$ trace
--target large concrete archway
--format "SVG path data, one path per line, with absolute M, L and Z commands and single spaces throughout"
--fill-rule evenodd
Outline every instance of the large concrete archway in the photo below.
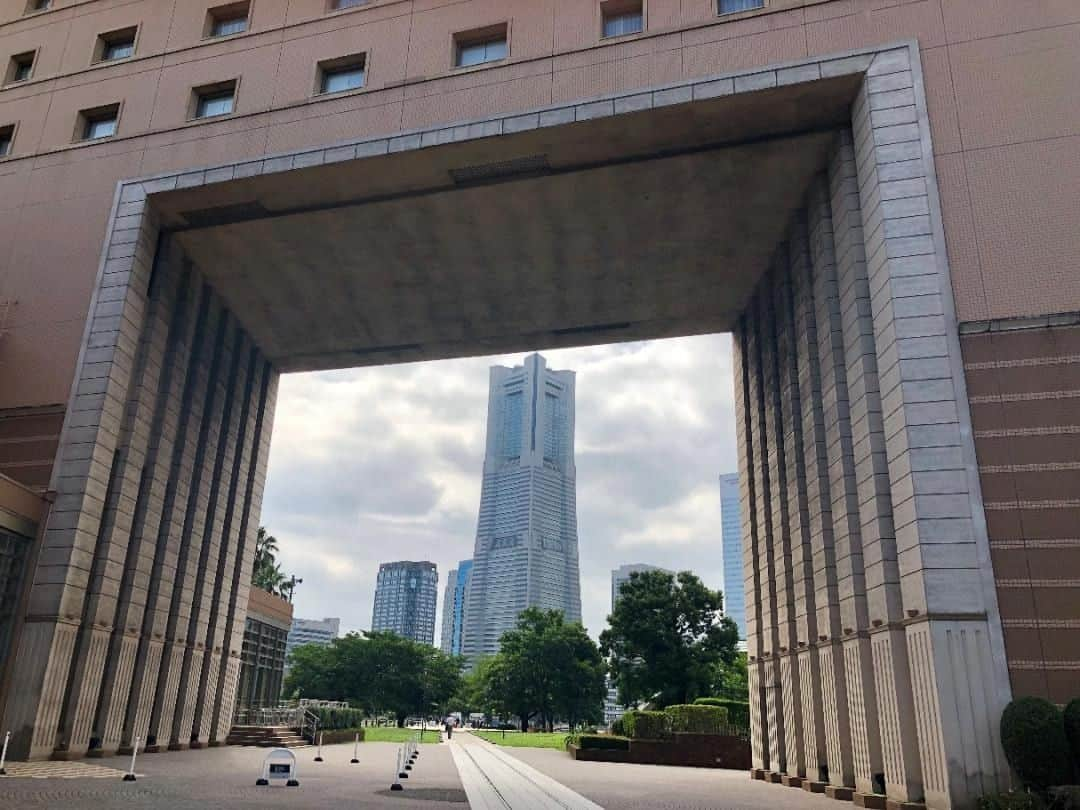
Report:
M 285 372 L 731 330 L 735 332 L 754 753 L 756 769 L 943 807 L 962 806 L 1008 780 L 993 729 L 1009 694 L 916 45 L 902 44 L 487 120 L 121 184 L 115 204 L 53 479 L 57 499 L 47 525 L 6 710 L 24 752 L 35 758 L 123 748 L 137 735 L 167 748 L 221 743 L 229 724 L 278 375 Z

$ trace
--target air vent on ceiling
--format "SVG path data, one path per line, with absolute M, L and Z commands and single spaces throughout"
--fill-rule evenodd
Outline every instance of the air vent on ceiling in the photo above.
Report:
M 267 216 L 269 212 L 262 204 L 256 201 L 242 203 L 181 212 L 182 216 L 192 228 L 203 228 L 219 226 L 257 219 Z
M 466 185 L 513 177 L 536 176 L 550 172 L 550 167 L 547 155 L 543 154 L 490 163 L 473 165 L 450 170 L 451 176 L 456 185 Z

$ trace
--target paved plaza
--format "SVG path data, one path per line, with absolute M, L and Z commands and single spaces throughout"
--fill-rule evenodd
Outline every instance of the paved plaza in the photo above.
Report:
M 314 763 L 315 748 L 296 749 L 300 787 L 255 787 L 266 749 L 232 747 L 139 756 L 136 783 L 120 781 L 129 759 L 116 757 L 79 763 L 10 763 L 7 777 L 0 778 L 0 808 L 53 808 L 105 810 L 152 807 L 158 810 L 199 808 L 328 807 L 505 810 L 543 810 L 548 807 L 569 810 L 763 810 L 770 808 L 837 808 L 836 802 L 800 791 L 751 781 L 745 772 L 688 768 L 575 762 L 563 752 L 549 749 L 499 748 L 467 734 L 457 734 L 452 745 L 423 745 L 417 764 L 400 792 L 390 792 L 398 746 L 387 743 L 366 743 L 360 746 L 359 765 L 348 764 L 354 748 L 349 744 L 323 747 L 324 763 Z

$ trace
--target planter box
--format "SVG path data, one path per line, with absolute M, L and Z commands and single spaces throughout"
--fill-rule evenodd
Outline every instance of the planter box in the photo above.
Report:
M 749 740 L 734 736 L 686 733 L 677 733 L 663 740 L 631 740 L 629 751 L 584 749 L 572 745 L 568 748 L 574 759 L 582 761 L 669 765 L 676 766 L 721 768 L 747 770 L 752 766 Z

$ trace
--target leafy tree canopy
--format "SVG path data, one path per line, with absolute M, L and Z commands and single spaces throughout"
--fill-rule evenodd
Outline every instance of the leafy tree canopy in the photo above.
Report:
M 530 608 L 520 614 L 516 627 L 502 635 L 500 652 L 482 664 L 482 686 L 478 687 L 480 696 L 495 713 L 519 716 L 524 730 L 532 718 L 539 717 L 544 726 L 550 728 L 556 718 L 567 719 L 571 725 L 601 718 L 605 688 L 604 679 L 605 667 L 599 651 L 580 623 L 566 623 L 561 611 Z
M 460 658 L 447 656 L 437 649 L 387 632 L 374 632 L 364 635 L 351 633 L 326 645 L 305 645 L 294 650 L 290 658 L 290 671 L 285 684 L 285 692 L 305 697 L 348 701 L 353 705 L 372 712 L 386 712 L 394 715 L 399 726 L 411 715 L 429 716 L 443 712 L 452 695 L 459 689 L 463 662 Z
M 696 697 L 712 695 L 720 668 L 732 665 L 737 661 L 738 628 L 730 618 L 721 617 L 722 593 L 706 588 L 697 576 L 687 570 L 676 575 L 660 571 L 634 572 L 623 586 L 609 619 L 609 627 L 600 635 L 600 646 L 618 690 L 620 702 L 628 706 L 647 700 L 659 706 L 691 703 Z

